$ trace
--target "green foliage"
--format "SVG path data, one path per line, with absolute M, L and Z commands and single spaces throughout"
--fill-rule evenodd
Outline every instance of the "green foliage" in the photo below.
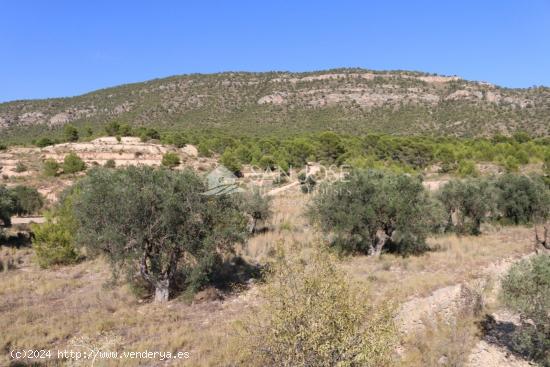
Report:
M 75 153 L 69 153 L 64 157 L 63 168 L 63 172 L 66 174 L 71 174 L 86 170 L 86 165 L 84 161 Z
M 431 219 L 426 213 L 430 205 L 428 194 L 424 189 L 420 179 L 404 175 L 372 170 L 357 170 L 352 173 L 345 182 L 341 181 L 320 189 L 320 193 L 315 197 L 309 210 L 309 216 L 313 221 L 318 223 L 324 232 L 335 235 L 331 245 L 346 252 L 361 252 L 378 256 L 386 246 L 395 251 L 404 254 L 421 252 L 426 249 L 425 239 L 431 226 Z
M 4 226 L 11 226 L 11 216 L 16 213 L 17 209 L 17 199 L 13 191 L 8 188 L 4 185 L 0 185 L 0 220 Z
M 461 177 L 475 177 L 479 175 L 479 173 L 477 169 L 474 161 L 470 160 L 463 160 L 465 161 L 460 161 L 457 168 L 457 174 Z
M 195 291 L 208 282 L 222 255 L 230 251 L 235 242 L 244 240 L 246 233 L 246 219 L 238 208 L 238 204 L 232 197 L 202 195 L 206 189 L 202 180 L 191 171 L 175 171 L 145 167 L 129 167 L 115 170 L 99 168 L 92 169 L 78 184 L 77 189 L 79 193 L 74 205 L 78 228 L 77 239 L 92 253 L 103 252 L 110 258 L 114 270 L 125 269 L 131 274 L 139 271 L 143 279 L 155 289 L 155 300 L 166 301 L 179 273 L 188 287 Z
M 307 194 L 311 193 L 314 189 L 317 183 L 313 175 L 306 175 L 306 172 L 302 172 L 298 175 L 298 179 L 300 183 L 300 187 L 302 192 Z
M 182 133 L 175 133 L 173 137 L 173 143 L 176 147 L 181 148 L 185 147 L 188 141 L 188 138 Z
M 7 149 L 7 145 L 3 143 L 0 143 L 0 151 L 5 151 Z
M 488 213 L 493 213 L 495 209 L 494 204 L 496 200 L 496 193 L 493 187 L 487 179 L 467 179 L 465 180 L 452 180 L 445 184 L 438 192 L 437 197 L 443 204 L 448 218 L 447 223 L 447 229 L 462 234 L 480 235 L 480 225 L 486 217 Z
M 63 130 L 64 140 L 69 142 L 73 142 L 78 141 L 79 137 L 79 134 L 77 128 L 70 124 L 68 124 L 64 126 Z
M 111 159 L 110 159 L 106 161 L 104 165 L 105 168 L 116 168 L 116 164 L 115 160 Z
M 35 188 L 19 185 L 12 189 L 14 195 L 16 199 L 16 215 L 25 215 L 37 213 L 44 205 L 44 198 Z
M 120 123 L 117 121 L 116 120 L 109 122 L 105 127 L 105 131 L 108 136 L 115 136 L 119 134 L 120 132 Z
M 550 255 L 544 254 L 523 261 L 513 266 L 502 282 L 502 288 L 501 297 L 506 306 L 519 313 L 523 321 L 531 320 L 531 323 L 524 323 L 514 336 L 512 345 L 515 350 L 538 362 L 543 366 L 550 366 L 550 316 L 549 312 L 550 308 Z
M 249 217 L 249 232 L 253 234 L 256 230 L 258 221 L 266 222 L 272 215 L 271 206 L 271 197 L 266 195 L 261 195 L 261 192 L 257 189 L 246 192 L 240 195 L 241 204 L 240 205 L 241 211 Z
M 243 322 L 243 365 L 284 367 L 289 366 L 303 367 L 308 366 L 351 366 L 382 367 L 392 365 L 392 357 L 397 340 L 396 328 L 393 322 L 393 308 L 386 304 L 373 305 L 365 294 L 364 289 L 358 289 L 349 282 L 346 275 L 335 266 L 335 260 L 318 251 L 306 259 L 296 252 L 286 256 L 280 252 L 267 275 L 266 286 L 262 288 L 263 303 L 255 309 L 252 318 Z
M 59 163 L 52 158 L 49 158 L 43 161 L 43 172 L 45 176 L 52 177 L 57 176 L 60 167 Z
M 55 142 L 50 139 L 46 137 L 42 137 L 35 141 L 35 145 L 40 148 L 56 144 L 55 143 Z
M 79 97 L 4 103 L 0 104 L 1 117 L 12 116 L 9 127 L 3 131 L 3 143 L 27 143 L 45 134 L 58 138 L 62 138 L 62 127 L 51 127 L 46 124 L 48 117 L 71 110 L 82 110 L 94 106 L 93 114 L 76 114 L 72 123 L 79 128 L 91 124 L 104 126 L 117 121 L 119 125 L 131 122 L 135 136 L 140 136 L 137 130 L 144 126 L 166 131 L 199 130 L 209 136 L 214 129 L 225 135 L 245 131 L 251 136 L 284 135 L 297 135 L 305 132 L 317 134 L 326 130 L 358 136 L 373 132 L 389 134 L 412 135 L 424 134 L 432 136 L 489 136 L 505 131 L 524 131 L 534 137 L 530 139 L 521 132 L 511 137 L 499 136 L 494 143 L 526 145 L 537 140 L 535 136 L 547 135 L 550 89 L 545 87 L 522 89 L 495 88 L 493 92 L 512 102 L 497 104 L 484 98 L 469 100 L 459 99 L 451 101 L 445 97 L 458 90 L 465 89 L 484 94 L 490 89 L 484 85 L 462 81 L 443 83 L 426 82 L 421 78 L 424 74 L 399 71 L 387 72 L 374 78 L 365 78 L 360 74 L 376 75 L 376 71 L 356 69 L 340 69 L 323 72 L 303 73 L 221 73 L 210 75 L 185 75 L 100 90 Z M 381 106 L 360 106 L 351 90 L 364 90 L 366 96 L 386 93 L 387 84 L 393 84 L 392 98 L 387 98 Z M 409 98 L 411 87 L 420 95 L 433 95 L 439 99 L 439 103 L 426 103 L 422 98 L 402 103 Z M 284 95 L 284 104 L 258 104 L 258 98 L 275 94 Z M 37 117 L 43 124 L 28 126 L 20 116 L 29 111 L 40 113 Z M 404 157 L 415 160 L 410 153 L 420 147 L 406 147 Z M 342 78 L 316 78 L 327 73 L 343 74 Z M 518 108 L 518 101 L 527 101 L 525 108 Z M 185 85 L 185 96 L 177 86 Z M 339 101 L 329 101 L 334 93 Z M 125 135 L 119 131 L 110 135 Z M 178 101 L 170 105 L 166 101 Z
M 164 166 L 169 168 L 173 168 L 179 165 L 181 162 L 180 158 L 178 154 L 173 152 L 168 152 L 163 155 L 161 163 Z
M 519 170 L 519 166 L 520 162 L 513 156 L 508 156 L 503 162 L 502 164 L 504 168 L 507 173 L 511 173 L 518 172 Z
M 344 146 L 341 140 L 340 136 L 333 132 L 323 132 L 319 137 L 320 148 L 319 149 L 319 156 L 321 161 L 329 163 L 336 163 L 339 157 L 344 154 L 345 150 Z
M 242 165 L 240 161 L 234 151 L 230 149 L 226 149 L 220 158 L 221 164 L 234 173 L 239 173 L 242 167 Z
M 550 213 L 550 190 L 545 184 L 541 177 L 531 177 L 520 175 L 506 174 L 499 177 L 495 182 L 496 187 L 498 190 L 497 207 L 501 216 L 515 224 L 528 223 L 534 220 L 536 216 Z
M 43 268 L 47 268 L 56 265 L 66 265 L 75 263 L 79 260 L 79 256 L 75 244 L 76 223 L 74 217 L 72 205 L 74 198 L 72 195 L 66 195 L 53 211 L 46 213 L 46 222 L 42 224 L 36 224 L 32 225 L 32 230 L 34 235 L 33 242 L 33 247 L 39 265 Z

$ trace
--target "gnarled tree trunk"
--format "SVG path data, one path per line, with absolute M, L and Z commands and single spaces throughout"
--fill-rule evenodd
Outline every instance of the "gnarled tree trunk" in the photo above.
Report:
M 380 229 L 376 232 L 376 233 L 374 241 L 374 245 L 370 247 L 368 251 L 368 255 L 377 257 L 380 256 L 384 246 L 391 237 L 384 230 Z
M 154 301 L 157 302 L 161 303 L 166 302 L 169 300 L 169 279 L 163 279 L 156 282 L 155 283 L 155 292 Z

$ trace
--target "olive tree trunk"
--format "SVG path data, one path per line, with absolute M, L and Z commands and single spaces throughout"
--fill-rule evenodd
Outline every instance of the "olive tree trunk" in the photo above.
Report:
M 155 283 L 155 293 L 154 300 L 155 302 L 160 303 L 167 302 L 169 299 L 169 279 L 163 279 L 156 282 Z

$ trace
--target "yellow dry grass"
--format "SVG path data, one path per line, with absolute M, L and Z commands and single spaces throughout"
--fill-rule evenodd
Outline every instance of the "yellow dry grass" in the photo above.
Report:
M 241 319 L 257 298 L 257 286 L 232 295 L 223 300 L 191 305 L 175 299 L 164 305 L 156 305 L 138 301 L 124 285 L 105 286 L 111 278 L 108 264 L 99 259 L 71 266 L 48 270 L 39 269 L 34 263 L 27 261 L 33 255 L 29 249 L 4 251 L 0 253 L 27 260 L 18 262 L 17 269 L 0 272 L 0 365 L 9 365 L 9 351 L 17 348 L 54 350 L 68 348 L 79 336 L 98 343 L 110 338 L 116 342 L 118 351 L 189 351 L 191 357 L 186 362 L 130 359 L 102 361 L 101 366 L 165 365 L 215 366 L 228 365 L 236 358 L 240 340 L 234 337 L 233 321 Z M 378 300 L 388 297 L 400 302 L 412 296 L 425 295 L 437 288 L 481 276 L 486 267 L 503 259 L 517 257 L 531 251 L 531 230 L 523 227 L 496 228 L 481 237 L 459 237 L 448 235 L 430 239 L 430 245 L 439 245 L 440 249 L 421 256 L 404 258 L 392 255 L 384 255 L 378 259 L 361 256 L 340 259 L 340 266 L 359 283 L 364 283 Z M 238 251 L 247 259 L 262 262 L 269 259 L 279 242 L 290 246 L 310 246 L 320 243 L 322 236 L 303 218 L 303 210 L 308 198 L 296 189 L 274 199 L 274 214 L 269 231 L 256 236 Z

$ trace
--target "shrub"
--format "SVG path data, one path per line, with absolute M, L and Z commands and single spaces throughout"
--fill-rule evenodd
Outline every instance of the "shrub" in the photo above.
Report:
M 120 132 L 120 123 L 117 121 L 112 121 L 105 126 L 105 131 L 108 136 L 115 136 L 119 134 Z
M 222 155 L 220 159 L 221 162 L 223 166 L 224 166 L 231 171 L 236 174 L 240 173 L 240 171 L 242 167 L 242 165 L 236 154 L 230 149 L 226 149 Z
M 457 174 L 461 177 L 475 177 L 479 175 L 479 173 L 477 169 L 474 161 L 466 160 L 464 161 L 460 161 L 458 165 L 457 172 Z
M 35 213 L 42 208 L 44 204 L 44 200 L 42 195 L 34 188 L 19 185 L 13 188 L 13 193 L 16 199 L 16 214 L 20 215 L 27 214 L 31 214 Z
M 73 153 L 69 153 L 69 154 L 65 156 L 63 164 L 63 172 L 67 174 L 71 174 L 86 170 L 86 165 L 84 162 L 77 154 Z
M 19 173 L 27 171 L 27 169 L 28 169 L 26 165 L 20 161 L 18 161 L 15 168 L 15 172 L 17 172 Z
M 454 180 L 450 181 L 441 188 L 437 195 L 438 199 L 443 203 L 447 216 L 447 230 L 453 230 L 458 233 L 464 234 L 464 233 L 476 235 L 480 234 L 480 227 L 487 214 L 494 211 L 494 203 L 496 199 L 494 189 L 487 179 L 468 179 L 466 180 Z
M 35 142 L 35 145 L 40 148 L 43 148 L 47 146 L 53 145 L 55 144 L 51 139 L 44 137 L 42 137 Z
M 262 196 L 258 189 L 251 190 L 253 191 L 246 192 L 241 195 L 241 209 L 245 214 L 249 216 L 249 224 L 248 228 L 250 233 L 255 233 L 258 221 L 266 222 L 271 216 L 272 212 L 270 208 L 271 202 L 271 196 Z
M 174 134 L 173 139 L 173 144 L 178 148 L 184 148 L 188 141 L 188 139 L 185 135 L 181 133 L 176 133 L 178 134 Z
M 124 268 L 131 274 L 139 272 L 144 281 L 154 288 L 156 301 L 166 301 L 178 274 L 182 274 L 189 289 L 196 290 L 208 282 L 222 255 L 230 251 L 235 242 L 244 240 L 246 233 L 246 218 L 241 213 L 235 200 L 229 196 L 208 196 L 203 194 L 206 189 L 201 179 L 192 171 L 179 172 L 148 167 L 128 167 L 115 170 L 96 168 L 78 183 L 76 189 L 79 193 L 75 202 L 75 214 L 78 225 L 77 240 L 92 253 L 103 252 L 110 258 L 114 272 Z
M 306 175 L 306 173 L 302 172 L 298 175 L 298 179 L 300 183 L 300 187 L 302 192 L 307 194 L 311 193 L 314 189 L 317 183 L 315 179 L 312 175 Z
M 79 135 L 78 131 L 73 125 L 69 124 L 68 124 L 64 126 L 64 128 L 63 133 L 65 141 L 73 142 L 78 141 L 79 137 Z
M 73 196 L 68 195 L 61 201 L 55 209 L 50 212 L 46 213 L 46 222 L 42 224 L 34 224 L 31 226 L 34 236 L 32 242 L 38 264 L 43 268 L 47 268 L 56 265 L 65 265 L 72 264 L 78 261 L 79 257 L 75 245 L 75 240 L 76 224 L 72 209 Z
M 116 168 L 116 162 L 112 159 L 107 160 L 104 164 L 104 167 L 107 168 Z
M 280 252 L 267 275 L 266 286 L 261 289 L 263 301 L 253 314 L 253 318 L 243 323 L 244 345 L 243 365 L 282 366 L 391 366 L 393 350 L 396 344 L 396 331 L 393 321 L 393 309 L 386 304 L 371 305 L 363 290 L 351 285 L 344 273 L 336 268 L 335 260 L 318 251 L 306 260 L 296 253 L 286 257 Z
M 338 249 L 348 252 L 362 252 L 372 255 L 379 255 L 387 244 L 392 249 L 403 254 L 420 252 L 426 249 L 425 239 L 431 225 L 431 215 L 426 215 L 430 205 L 428 194 L 424 189 L 420 179 L 404 175 L 393 174 L 380 171 L 369 170 L 367 171 L 354 171 L 345 182 L 338 182 L 330 186 L 325 186 L 313 200 L 309 213 L 310 218 L 319 225 L 324 232 L 333 235 L 332 244 Z
M 0 151 L 3 151 L 7 149 L 7 145 L 2 143 L 0 143 Z
M 12 190 L 8 189 L 5 185 L 0 185 L 0 221 L 2 221 L 5 226 L 11 226 L 11 216 L 16 213 L 17 209 L 17 200 Z
M 503 165 L 504 168 L 507 173 L 518 172 L 520 163 L 514 156 L 509 156 L 504 160 Z
M 208 144 L 204 143 L 200 143 L 197 148 L 199 156 L 204 157 L 211 157 L 212 154 L 211 149 L 211 148 Z
M 495 184 L 498 190 L 497 207 L 503 218 L 510 221 L 515 224 L 528 223 L 534 220 L 538 213 L 550 212 L 550 192 L 543 179 L 536 176 L 531 177 L 520 175 L 506 174 L 501 176 L 496 180 Z
M 163 155 L 161 164 L 166 167 L 171 168 L 173 168 L 177 166 L 181 163 L 179 155 L 173 152 L 168 152 Z
M 548 311 L 550 307 L 550 255 L 544 254 L 520 262 L 514 265 L 502 281 L 502 287 L 501 298 L 506 306 L 519 314 L 524 323 L 514 335 L 512 348 L 545 366 L 550 365 L 550 315 Z
M 54 177 L 52 176 L 57 176 L 60 167 L 59 163 L 52 158 L 47 158 L 43 163 L 43 172 L 45 176 Z

